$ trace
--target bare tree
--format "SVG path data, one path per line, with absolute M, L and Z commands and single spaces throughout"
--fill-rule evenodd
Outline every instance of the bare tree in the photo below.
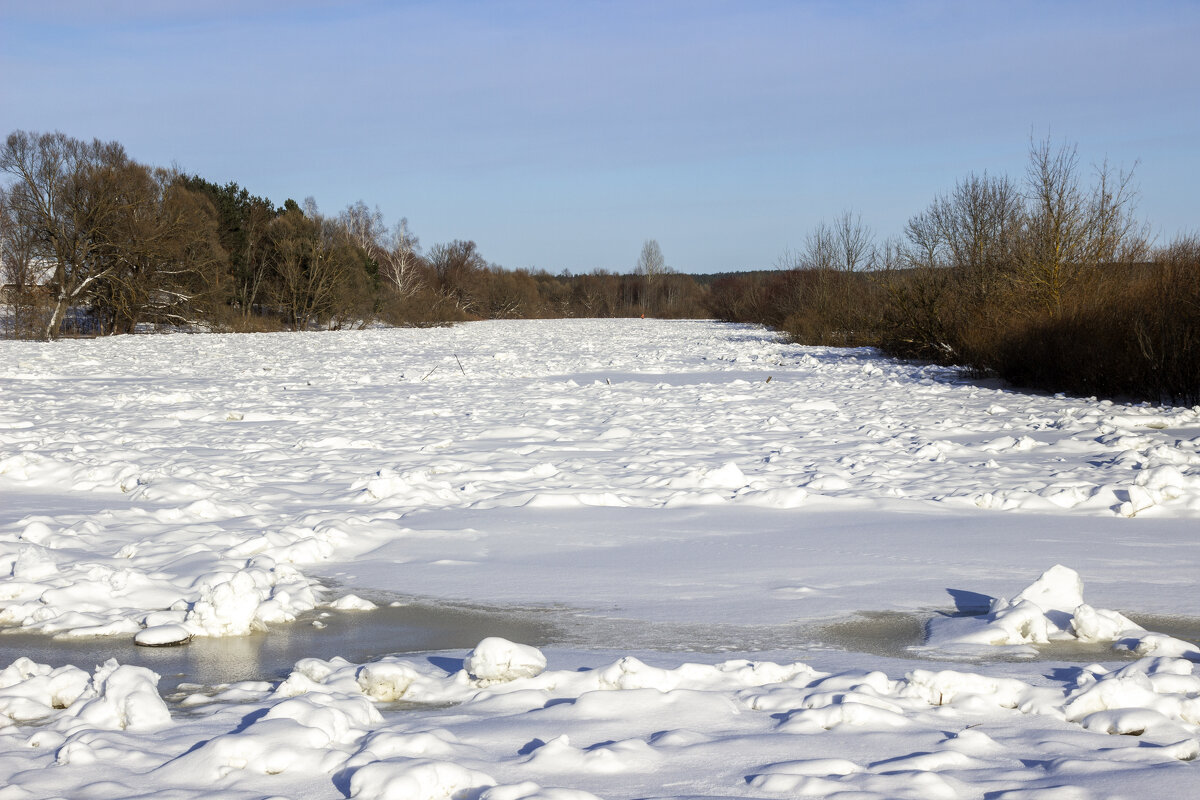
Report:
M 815 271 L 832 271 L 837 269 L 838 261 L 835 231 L 826 222 L 822 221 L 806 234 L 803 248 L 798 252 L 786 252 L 783 263 L 788 263 L 791 268 Z
M 17 223 L 34 231 L 34 254 L 54 267 L 51 285 L 53 308 L 43 334 L 45 338 L 58 336 L 69 308 L 87 301 L 97 282 L 105 278 L 118 265 L 99 257 L 104 244 L 104 230 L 122 210 L 128 198 L 109 190 L 111 173 L 127 168 L 130 162 L 123 148 L 117 143 L 81 142 L 61 133 L 39 134 L 18 131 L 9 135 L 0 154 L 0 170 L 14 177 L 8 192 L 8 201 Z
M 370 209 L 361 200 L 345 208 L 338 218 L 350 237 L 361 247 L 376 264 L 381 278 L 402 298 L 408 298 L 420 290 L 419 259 L 419 240 L 411 231 L 406 218 L 401 218 L 389 232 L 382 213 L 378 208 Z
M 617 276 L 598 268 L 590 273 L 576 276 L 571 279 L 571 304 L 582 310 L 584 315 L 590 317 L 609 317 L 613 315 L 619 291 Z
M 649 239 L 644 242 L 635 270 L 636 274 L 643 276 L 648 291 L 652 288 L 655 282 L 665 271 L 666 266 L 662 251 L 657 240 Z
M 473 316 L 480 312 L 481 295 L 488 265 L 477 249 L 477 245 L 472 241 L 456 240 L 450 243 L 434 245 L 429 254 L 429 260 L 436 283 L 436 290 L 442 299 L 450 303 L 459 314 Z
M 779 262 L 783 268 L 817 271 L 836 271 L 851 272 L 865 269 L 871 265 L 874 254 L 873 236 L 870 228 L 862 222 L 861 216 L 847 210 L 839 215 L 832 224 L 822 221 L 806 234 L 803 247 L 798 251 L 785 251 Z
M 383 249 L 381 244 L 387 232 L 382 213 L 379 208 L 369 209 L 363 201 L 359 200 L 342 211 L 337 219 L 351 239 L 355 242 L 373 258 L 377 260 L 377 252 Z
M 103 277 L 96 281 L 89 303 L 103 333 L 130 333 L 142 322 L 181 324 L 198 322 L 197 311 L 213 300 L 227 258 L 218 241 L 215 212 L 206 198 L 189 190 L 176 172 L 163 169 L 150 169 L 131 162 L 123 169 L 110 171 L 106 190 L 118 194 L 125 199 L 106 227 L 97 233 L 103 238 L 96 258 L 103 266 Z
M 1133 171 L 1113 170 L 1107 159 L 1096 168 L 1096 184 L 1092 192 L 1091 219 L 1094 230 L 1092 245 L 1092 257 L 1096 262 L 1131 263 L 1145 259 L 1150 252 L 1151 245 L 1149 224 L 1136 218 L 1137 191 L 1133 180 Z
M 401 218 L 392 229 L 386 249 L 382 251 L 379 263 L 381 276 L 391 285 L 400 297 L 407 298 L 419 292 L 422 287 L 420 267 L 420 247 L 418 237 L 411 232 L 407 218 Z
M 1136 197 L 1131 172 L 1113 172 L 1106 162 L 1097 169 L 1097 182 L 1089 191 L 1080 182 L 1076 146 L 1053 147 L 1049 140 L 1032 144 L 1026 182 L 1026 208 L 1021 235 L 1015 257 L 1018 279 L 1038 305 L 1055 315 L 1062 311 L 1065 291 L 1083 275 L 1098 266 L 1141 257 L 1148 249 L 1146 228 L 1135 219 Z
M 907 243 L 902 249 L 903 261 L 908 268 L 935 268 L 943 265 L 945 258 L 944 238 L 935 212 L 931 210 L 916 215 L 907 222 L 904 233 Z
M 845 209 L 835 221 L 832 232 L 837 268 L 845 272 L 852 272 L 867 268 L 871 264 L 874 254 L 873 234 L 870 228 L 863 223 L 860 215 Z
M 512 271 L 493 266 L 487 271 L 489 279 L 484 293 L 483 310 L 487 317 L 493 319 L 516 318 L 529 318 L 539 316 L 545 307 L 539 294 L 537 283 L 529 272 L 525 270 Z
M 45 270 L 44 263 L 35 258 L 34 231 L 21 223 L 8 200 L 8 192 L 0 185 L 0 293 L 0 302 L 6 303 L 11 310 L 10 324 L 12 335 L 19 337 L 33 335 L 38 319 L 43 315 L 39 313 L 43 298 L 39 297 L 41 279 Z
M 294 204 L 272 222 L 269 234 L 271 240 L 276 281 L 276 300 L 292 329 L 304 330 L 316 323 L 332 322 L 339 327 L 364 310 L 358 307 L 368 294 L 364 285 L 363 259 L 365 254 L 339 221 L 322 216 L 311 196 L 304 201 L 304 212 Z
M 883 294 L 884 304 L 882 315 L 885 329 L 884 342 L 890 351 L 907 357 L 925 358 L 940 361 L 953 360 L 957 354 L 957 326 L 960 309 L 956 303 L 948 300 L 954 287 L 953 272 L 944 262 L 945 246 L 932 212 L 923 212 L 910 219 L 905 228 L 905 241 L 884 241 L 878 261 L 879 270 L 874 277 Z
M 985 173 L 981 175 L 971 174 L 959 182 L 952 193 L 934 200 L 930 211 L 949 256 L 951 265 L 964 274 L 970 284 L 982 295 L 990 294 L 1012 261 L 1016 237 L 1021 225 L 1023 202 L 1016 185 L 1006 177 L 991 177 Z

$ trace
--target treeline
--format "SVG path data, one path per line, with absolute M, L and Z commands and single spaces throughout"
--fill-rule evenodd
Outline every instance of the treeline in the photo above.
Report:
M 471 240 L 437 244 L 424 253 L 404 218 L 389 228 L 380 212 L 359 201 L 334 216 L 321 213 L 311 198 L 301 205 L 290 199 L 279 207 L 232 182 L 221 186 L 195 175 L 139 164 L 116 142 L 83 142 L 60 133 L 40 134 L 19 131 L 8 136 L 0 155 L 0 170 L 9 180 L 0 190 L 0 261 L 3 265 L 4 321 L 10 335 L 50 339 L 65 334 L 113 335 L 160 326 L 221 331 L 340 328 L 372 323 L 423 325 L 484 318 L 583 316 L 707 317 L 703 291 L 690 277 L 672 272 L 665 264 L 656 242 L 647 242 L 635 273 L 617 274 L 601 270 L 577 276 L 501 268 L 486 261 Z
M 161 327 L 218 331 L 341 328 L 371 324 L 426 325 L 487 318 L 659 316 L 765 323 L 805 344 L 878 347 L 890 355 L 957 365 L 1022 386 L 1087 395 L 1116 396 L 1180 403 L 1200 403 L 1200 235 L 1191 234 L 1154 249 L 1146 226 L 1136 219 L 1132 176 L 1102 164 L 1089 179 L 1081 172 L 1075 148 L 1035 142 L 1023 178 L 971 174 L 908 221 L 902 236 L 880 241 L 858 216 L 848 212 L 810 231 L 799 251 L 785 253 L 776 270 L 708 277 L 679 274 L 667 267 L 658 243 L 647 240 L 633 272 L 573 275 L 502 268 L 487 261 L 470 240 L 437 244 L 423 251 L 404 218 L 389 227 L 380 212 L 360 201 L 333 215 L 323 214 L 311 199 L 277 206 L 237 185 L 137 163 L 118 144 L 18 131 L 7 137 L 0 158 L 0 265 L 0 327 L 9 335 L 37 338 L 124 333 Z
M 770 324 L 804 344 L 878 347 L 890 355 L 964 366 L 976 374 L 999 376 L 1019 386 L 1080 394 L 1190 404 L 1200 403 L 1200 234 L 1182 235 L 1163 247 L 1151 247 L 1148 227 L 1136 219 L 1132 175 L 1100 164 L 1089 182 L 1081 172 L 1075 147 L 1034 143 L 1023 180 L 972 173 L 909 220 L 902 236 L 879 242 L 857 216 L 848 212 L 810 232 L 799 252 L 785 254 L 779 272 L 719 278 L 711 285 L 710 308 L 719 319 Z

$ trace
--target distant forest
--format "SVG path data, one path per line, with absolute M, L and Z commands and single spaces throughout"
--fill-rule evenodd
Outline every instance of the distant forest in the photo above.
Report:
M 10 179 L 0 192 L 0 242 L 9 335 L 50 339 L 63 335 L 109 335 L 164 327 L 220 331 L 297 330 L 361 326 L 376 321 L 398 325 L 425 325 L 486 318 L 581 316 L 707 317 L 702 291 L 693 280 L 668 268 L 656 242 L 646 242 L 634 273 L 622 275 L 600 270 L 577 276 L 504 269 L 488 262 L 471 240 L 436 244 L 424 251 L 404 218 L 389 226 L 380 212 L 361 202 L 328 216 L 310 199 L 301 204 L 289 199 L 279 206 L 232 182 L 220 186 L 200 176 L 144 165 L 132 160 L 118 142 L 80 141 L 59 133 L 40 134 L 17 131 L 9 136 L 0 155 L 0 171 Z
M 0 262 L 3 266 L 0 323 L 6 336 L 32 338 L 130 333 L 163 329 L 228 332 L 349 328 L 372 324 L 435 325 L 475 319 L 646 316 L 762 323 L 804 344 L 877 347 L 892 355 L 964 366 L 978 375 L 997 375 L 1023 387 L 1178 403 L 1200 403 L 1200 235 L 1191 233 L 1154 248 L 1147 225 L 1137 219 L 1133 175 L 1102 164 L 1085 176 L 1074 147 L 1034 141 L 1023 178 L 971 174 L 910 219 L 901 236 L 880 241 L 860 218 L 847 210 L 810 230 L 799 251 L 783 253 L 775 269 L 707 276 L 681 274 L 668 267 L 657 241 L 648 240 L 626 274 L 600 270 L 580 275 L 505 269 L 486 260 L 472 240 L 423 247 L 405 219 L 390 223 L 361 200 L 335 214 L 323 214 L 312 199 L 276 205 L 233 182 L 220 185 L 196 175 L 137 163 L 118 142 L 81 141 L 62 134 L 16 131 L 7 137 L 0 155 Z

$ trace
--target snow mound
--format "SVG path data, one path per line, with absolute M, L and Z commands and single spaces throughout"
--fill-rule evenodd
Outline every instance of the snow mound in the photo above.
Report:
M 96 669 L 89 685 L 78 701 L 67 709 L 67 713 L 75 717 L 87 727 L 105 730 L 155 730 L 171 724 L 171 716 L 157 689 L 159 676 L 146 668 L 119 664 L 113 658 Z
M 148 627 L 138 632 L 133 639 L 136 645 L 150 647 L 165 647 L 185 644 L 192 638 L 192 634 L 185 626 L 177 624 L 164 624 Z
M 500 800 L 594 800 L 584 788 L 548 789 L 535 782 L 501 785 L 480 770 L 498 762 L 479 758 L 484 742 L 473 728 L 484 717 L 516 726 L 499 761 L 506 771 L 550 782 L 575 781 L 590 789 L 614 780 L 664 771 L 682 751 L 706 748 L 714 739 L 700 731 L 744 730 L 748 755 L 764 744 L 764 725 L 785 743 L 799 736 L 813 748 L 813 757 L 760 763 L 741 772 L 743 782 L 758 791 L 796 795 L 845 793 L 902 798 L 963 797 L 963 788 L 951 774 L 1009 764 L 1008 747 L 972 725 L 953 731 L 970 720 L 1007 720 L 1009 727 L 1046 720 L 1075 729 L 1071 736 L 1137 735 L 1148 764 L 1188 761 L 1200 754 L 1195 743 L 1200 730 L 1200 677 L 1186 658 L 1145 658 L 1111 671 L 1096 664 L 1037 684 L 972 672 L 914 670 L 898 681 L 879 671 L 819 672 L 805 664 L 734 660 L 716 664 L 684 663 L 674 668 L 654 667 L 629 655 L 603 667 L 547 671 L 481 686 L 468 670 L 390 658 L 362 665 L 306 659 L 274 694 L 294 697 L 275 707 L 249 730 L 283 717 L 320 730 L 331 743 L 358 748 L 340 763 L 331 754 L 323 769 L 349 775 L 350 797 L 474 798 Z M 375 728 L 363 704 L 400 698 L 429 708 L 449 706 L 440 726 L 418 729 L 408 717 Z M 927 737 L 934 731 L 940 739 L 875 762 L 838 756 L 837 743 L 881 737 Z M 1061 575 L 1031 590 L 1021 602 L 1070 599 L 1074 584 Z M 524 646 L 495 639 L 476 649 L 504 659 Z M 805 752 L 774 747 L 775 754 Z M 335 709 L 345 712 L 335 725 Z
M 98 667 L 92 676 L 74 666 L 55 668 L 21 657 L 0 672 L 0 727 L 36 722 L 67 730 L 81 729 L 146 731 L 159 729 L 172 723 L 170 714 L 157 689 L 159 676 L 146 668 L 120 664 L 112 659 Z
M 369 611 L 378 608 L 377 604 L 359 597 L 354 594 L 347 594 L 329 604 L 331 608 L 338 610 L 349 611 Z
M 479 796 L 479 800 L 600 800 L 597 796 L 587 791 L 576 789 L 552 788 L 545 788 L 531 781 L 525 781 L 520 783 L 493 787 L 487 789 Z
M 36 663 L 25 657 L 20 657 L 0 672 L 0 727 L 18 723 L 24 723 L 47 719 L 69 706 L 82 696 L 89 686 L 89 677 L 86 672 L 73 666 L 56 668 Z
M 716 469 L 701 468 L 691 471 L 687 475 L 671 479 L 666 483 L 669 487 L 677 489 L 707 488 L 737 490 L 749 484 L 749 479 L 734 461 L 730 461 Z
M 350 797 L 356 800 L 392 800 L 397 797 L 409 800 L 447 800 L 466 796 L 473 790 L 496 785 L 496 781 L 486 774 L 446 761 L 402 758 L 368 764 L 355 771 L 350 781 Z
M 244 568 L 229 572 L 217 572 L 204 575 L 198 580 L 199 596 L 191 605 L 182 623 L 194 636 L 238 636 L 266 628 L 266 624 L 293 621 L 298 612 L 315 608 L 316 599 L 310 582 L 293 567 L 260 555 L 250 560 Z
M 952 656 L 973 657 L 1002 648 L 1015 655 L 1034 655 L 1031 645 L 1048 644 L 1053 641 L 1112 642 L 1115 649 L 1128 650 L 1144 655 L 1153 655 L 1200 658 L 1200 648 L 1178 639 L 1148 631 L 1116 611 L 1094 608 L 1083 601 L 1083 580 L 1075 570 L 1057 564 L 1046 571 L 1033 583 L 1010 599 L 994 598 L 988 613 L 980 616 L 935 618 L 929 621 L 926 644 L 913 650 Z
M 547 663 L 545 656 L 538 649 L 525 645 L 514 643 L 499 637 L 490 637 L 483 640 L 469 653 L 463 666 L 473 679 L 483 684 L 512 681 L 517 679 L 535 677 L 543 672 Z

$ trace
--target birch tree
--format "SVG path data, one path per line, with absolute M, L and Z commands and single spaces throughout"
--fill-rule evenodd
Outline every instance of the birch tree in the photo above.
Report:
M 652 289 L 656 281 L 665 271 L 666 266 L 662 251 L 658 242 L 652 238 L 644 242 L 635 270 L 636 274 L 643 276 L 648 290 Z

